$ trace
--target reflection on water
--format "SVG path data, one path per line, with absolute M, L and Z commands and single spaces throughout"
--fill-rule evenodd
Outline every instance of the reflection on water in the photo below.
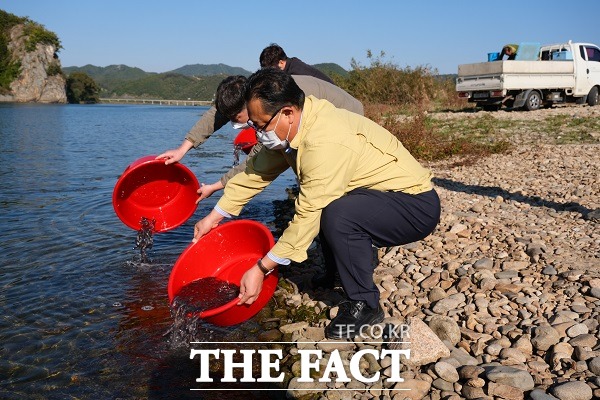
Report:
M 0 229 L 2 233 L 2 256 L 0 260 L 0 384 L 0 399 L 127 398 L 212 398 L 206 393 L 190 392 L 197 371 L 188 354 L 170 350 L 166 335 L 172 324 L 166 287 L 171 268 L 192 237 L 194 223 L 211 209 L 218 199 L 218 194 L 203 201 L 192 218 L 176 230 L 155 235 L 146 259 L 133 248 L 137 232 L 124 226 L 115 215 L 111 201 L 113 187 L 124 168 L 139 157 L 176 147 L 206 108 L 149 106 L 75 105 L 0 105 Z M 203 182 L 215 182 L 231 165 L 231 147 L 235 132 L 224 128 L 205 143 L 200 150 L 192 150 L 182 161 Z M 284 187 L 291 185 L 291 178 L 280 179 L 252 202 L 239 217 L 257 219 L 267 224 L 272 220 L 272 200 L 284 197 Z M 256 327 L 252 320 L 229 331 L 207 326 L 208 332 L 222 341 L 243 342 Z

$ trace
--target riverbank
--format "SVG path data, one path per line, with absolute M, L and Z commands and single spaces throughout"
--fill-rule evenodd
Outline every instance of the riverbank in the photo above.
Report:
M 589 399 L 600 397 L 600 346 L 599 342 L 600 298 L 600 237 L 596 210 L 600 208 L 600 145 L 594 141 L 598 132 L 589 132 L 592 143 L 556 145 L 557 133 L 518 129 L 512 132 L 501 131 L 516 146 L 509 153 L 490 156 L 465 165 L 457 159 L 429 164 L 436 177 L 434 183 L 442 201 L 442 218 L 434 233 L 421 242 L 378 250 L 379 262 L 375 275 L 386 317 L 385 323 L 411 325 L 411 361 L 401 370 L 405 383 L 389 384 L 385 378 L 391 375 L 390 360 L 364 359 L 361 364 L 365 376 L 381 371 L 378 382 L 365 384 L 355 379 L 348 383 L 299 383 L 295 377 L 288 384 L 288 396 L 336 399 L 349 398 L 349 392 L 335 389 L 352 389 L 353 398 L 410 399 L 466 399 L 484 398 L 519 399 L 528 396 L 539 399 Z M 343 297 L 337 292 L 314 291 L 307 283 L 322 264 L 317 244 L 309 253 L 309 261 L 281 269 L 283 279 L 275 296 L 281 308 L 312 310 L 307 322 L 279 320 L 278 333 L 294 342 L 313 342 L 302 348 L 320 348 L 327 354 L 337 347 L 346 361 L 361 348 L 381 349 L 381 345 L 359 338 L 347 344 L 327 345 L 322 330 L 330 320 L 323 315 L 336 312 L 335 304 Z M 490 118 L 546 119 L 558 115 L 600 111 L 589 107 L 578 107 L 568 110 L 563 108 L 526 113 L 498 112 Z M 291 211 L 288 204 L 280 208 L 277 221 L 285 221 Z M 455 112 L 437 118 L 460 118 Z M 316 386 L 323 391 L 301 391 Z M 298 364 L 291 372 L 298 376 Z

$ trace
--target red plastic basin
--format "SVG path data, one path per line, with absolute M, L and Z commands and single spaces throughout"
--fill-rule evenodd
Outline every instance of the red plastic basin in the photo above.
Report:
M 257 145 L 256 135 L 256 131 L 252 128 L 246 128 L 241 131 L 234 140 L 234 145 L 240 147 L 247 155 L 256 143 Z
M 193 281 L 207 277 L 214 277 L 240 286 L 242 275 L 270 250 L 274 244 L 274 239 L 268 228 L 260 223 L 249 220 L 236 220 L 219 226 L 185 249 L 176 262 L 170 274 L 168 285 L 168 295 L 170 304 L 182 288 Z M 256 301 L 250 305 L 237 305 L 239 299 L 234 299 L 222 306 L 200 312 L 199 317 L 214 325 L 227 326 L 238 324 L 252 317 L 264 307 L 273 295 L 278 282 L 277 269 L 264 278 L 262 289 Z
M 198 196 L 199 183 L 194 174 L 182 164 L 178 163 L 165 165 L 163 160 L 156 160 L 154 155 L 149 155 L 136 160 L 128 166 L 118 180 L 114 188 L 112 199 L 114 210 L 121 221 L 130 228 L 138 231 L 141 227 L 140 222 L 143 216 L 150 220 L 155 219 L 155 226 L 154 233 L 163 232 L 177 227 L 184 223 L 193 215 L 197 206 L 195 202 Z

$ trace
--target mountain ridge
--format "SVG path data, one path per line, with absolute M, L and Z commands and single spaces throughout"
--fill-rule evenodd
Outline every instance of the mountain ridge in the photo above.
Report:
M 90 76 L 101 88 L 100 97 L 124 98 L 129 97 L 141 98 L 184 99 L 206 101 L 212 100 L 218 85 L 226 76 L 235 75 L 249 76 L 253 73 L 240 67 L 234 67 L 220 63 L 218 64 L 189 64 L 164 73 L 147 72 L 137 67 L 133 67 L 122 64 L 114 64 L 103 67 L 88 64 L 81 67 L 72 66 L 61 68 L 66 75 L 75 72 L 83 72 Z M 315 64 L 315 67 L 330 75 L 337 74 L 346 76 L 348 72 L 339 65 L 332 63 Z

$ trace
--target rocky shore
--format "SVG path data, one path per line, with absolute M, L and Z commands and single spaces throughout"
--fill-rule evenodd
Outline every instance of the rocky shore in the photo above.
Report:
M 476 163 L 461 166 L 453 160 L 428 165 L 435 174 L 435 187 L 442 201 L 442 216 L 438 228 L 423 241 L 396 247 L 377 249 L 378 265 L 375 275 L 386 317 L 384 324 L 410 326 L 408 343 L 381 344 L 381 339 L 358 337 L 352 342 L 332 343 L 324 339 L 323 329 L 336 310 L 335 306 L 343 297 L 339 291 L 315 290 L 309 286 L 310 277 L 323 266 L 317 242 L 305 263 L 280 268 L 281 283 L 274 297 L 279 308 L 306 312 L 305 318 L 278 317 L 276 309 L 270 322 L 274 328 L 261 333 L 262 340 L 284 340 L 303 343 L 289 349 L 292 356 L 291 375 L 287 383 L 289 398 L 346 399 L 534 399 L 587 400 L 600 397 L 600 218 L 600 143 L 554 145 L 537 131 L 533 139 L 524 132 L 517 132 L 514 149 L 510 153 L 479 159 Z M 360 366 L 364 376 L 381 375 L 377 382 L 298 382 L 300 363 L 294 358 L 299 348 L 321 349 L 327 355 L 337 348 L 345 363 L 358 351 L 366 348 L 380 350 L 383 346 L 411 348 L 411 360 L 404 360 L 401 375 L 404 383 L 389 383 L 386 378 L 391 376 L 391 360 L 363 357 Z M 281 204 L 277 221 L 288 221 L 289 205 Z M 533 113 L 518 113 L 518 117 L 536 118 L 554 110 L 541 110 Z M 591 107 L 578 107 L 588 113 Z

